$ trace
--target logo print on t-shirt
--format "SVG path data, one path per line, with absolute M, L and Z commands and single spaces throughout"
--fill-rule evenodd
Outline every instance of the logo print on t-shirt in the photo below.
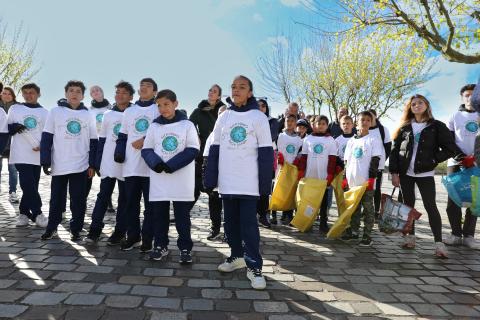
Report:
M 465 127 L 468 132 L 475 133 L 477 132 L 479 127 L 476 121 L 470 121 L 466 123 Z
M 147 119 L 143 118 L 139 119 L 135 122 L 135 128 L 137 132 L 141 133 L 145 132 L 148 128 L 149 126 L 149 122 Z
M 357 159 L 362 158 L 363 156 L 363 149 L 360 147 L 356 147 L 353 151 L 353 156 Z
M 178 141 L 176 137 L 171 135 L 166 137 L 165 137 L 162 142 L 162 146 L 164 150 L 168 152 L 172 152 L 176 150 L 178 146 Z
M 323 153 L 324 149 L 324 145 L 322 144 L 318 144 L 314 146 L 313 150 L 316 154 L 320 154 Z
M 121 123 L 118 123 L 114 125 L 113 130 L 114 135 L 118 137 L 119 132 L 121 128 Z
M 245 127 L 240 126 L 236 126 L 231 130 L 230 135 L 230 137 L 233 142 L 238 144 L 246 140 L 246 136 L 247 136 Z
M 29 130 L 35 129 L 37 126 L 37 121 L 34 117 L 28 116 L 30 117 L 26 117 L 23 122 L 24 126 Z
M 290 144 L 286 146 L 286 149 L 287 153 L 292 154 L 294 154 L 295 150 L 295 146 L 291 144 Z
M 75 120 L 72 120 L 67 123 L 67 131 L 71 134 L 77 135 L 80 134 L 81 130 L 81 126 L 80 122 Z
M 414 140 L 417 144 L 420 140 L 420 136 L 421 132 L 418 132 L 416 135 L 415 133 Z
M 96 115 L 96 122 L 99 123 L 103 122 L 104 114 L 99 113 L 99 114 Z

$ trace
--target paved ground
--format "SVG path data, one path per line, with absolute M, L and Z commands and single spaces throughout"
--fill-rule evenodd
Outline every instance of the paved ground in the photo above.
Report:
M 185 268 L 177 264 L 178 255 L 175 246 L 167 262 L 151 262 L 138 252 L 125 252 L 107 247 L 104 242 L 112 230 L 112 216 L 108 216 L 105 234 L 98 246 L 87 246 L 83 243 L 75 244 L 70 241 L 66 225 L 58 230 L 62 239 L 43 242 L 39 240 L 43 230 L 33 227 L 15 228 L 15 219 L 18 209 L 7 201 L 6 184 L 8 177 L 5 169 L 2 175 L 2 193 L 0 197 L 0 318 L 33 319 L 116 319 L 248 319 L 291 320 L 304 319 L 356 319 L 360 317 L 376 319 L 409 319 L 418 318 L 441 319 L 480 318 L 480 253 L 463 248 L 451 248 L 449 260 L 438 260 L 433 255 L 433 242 L 426 219 L 422 217 L 417 229 L 419 239 L 416 251 L 407 251 L 400 248 L 401 238 L 374 233 L 374 247 L 366 248 L 327 240 L 319 236 L 317 226 L 312 232 L 303 234 L 285 226 L 279 226 L 271 230 L 262 229 L 262 250 L 265 260 L 264 272 L 268 280 L 268 289 L 264 291 L 252 291 L 243 270 L 225 276 L 215 270 L 229 250 L 224 243 L 205 241 L 209 226 L 206 200 L 203 196 L 192 213 L 194 246 L 194 264 Z M 42 176 L 41 186 L 44 208 L 48 213 L 49 179 Z M 447 198 L 439 183 L 438 205 L 444 214 Z M 99 182 L 97 177 L 87 207 L 90 216 Z M 448 222 L 443 215 L 444 233 L 449 231 Z M 335 220 L 336 210 L 331 209 L 330 221 Z M 388 193 L 390 189 L 388 181 L 383 184 Z M 175 233 L 172 229 L 171 236 L 174 244 Z

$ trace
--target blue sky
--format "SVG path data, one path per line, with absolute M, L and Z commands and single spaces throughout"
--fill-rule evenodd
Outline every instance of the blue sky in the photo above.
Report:
M 313 21 L 312 13 L 302 4 L 310 0 L 188 0 L 168 1 L 140 0 L 135 1 L 113 0 L 98 1 L 90 0 L 77 1 L 51 0 L 47 1 L 29 0 L 1 1 L 0 19 L 12 29 L 22 22 L 31 39 L 38 42 L 36 58 L 42 69 L 34 80 L 42 87 L 43 96 L 41 102 L 47 107 L 53 106 L 58 98 L 63 96 L 63 86 L 69 79 L 81 79 L 88 86 L 97 84 L 104 88 L 107 98 L 113 101 L 114 84 L 121 79 L 129 81 L 137 87 L 140 79 L 147 76 L 153 77 L 161 88 L 170 88 L 177 93 L 181 107 L 190 111 L 205 97 L 211 84 L 219 83 L 227 94 L 233 77 L 238 74 L 244 74 L 252 78 L 257 96 L 270 96 L 270 101 L 277 100 L 260 87 L 255 66 L 256 59 L 269 48 L 271 39 L 281 31 L 300 35 L 309 31 L 303 27 L 295 25 L 294 21 Z M 439 76 L 431 81 L 420 91 L 427 94 L 431 100 L 438 118 L 445 119 L 459 104 L 458 88 L 465 82 L 475 82 L 480 73 L 480 66 L 468 66 L 440 60 L 434 70 L 439 72 Z M 282 103 L 274 103 L 276 112 L 281 112 Z

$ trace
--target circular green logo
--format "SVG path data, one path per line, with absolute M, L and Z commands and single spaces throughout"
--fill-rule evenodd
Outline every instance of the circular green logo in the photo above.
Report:
M 104 114 L 97 114 L 96 117 L 96 122 L 99 123 L 103 122 Z
M 360 147 L 356 147 L 353 152 L 353 156 L 357 159 L 362 158 L 363 156 L 363 149 Z
M 138 119 L 135 124 L 135 128 L 137 131 L 138 132 L 142 133 L 146 131 L 148 129 L 149 125 L 149 123 L 147 119 L 143 118 L 142 119 Z
M 314 146 L 313 150 L 316 154 L 320 154 L 323 153 L 324 149 L 324 145 L 322 144 L 318 144 Z
M 23 123 L 26 128 L 30 130 L 35 129 L 37 126 L 37 120 L 33 117 L 28 117 L 24 119 Z
M 420 138 L 421 132 L 417 132 L 419 133 L 415 134 L 414 139 L 417 144 L 420 140 Z
M 168 136 L 163 139 L 162 144 L 163 149 L 168 152 L 172 152 L 176 150 L 178 146 L 178 141 L 176 137 L 174 136 Z
M 290 144 L 288 145 L 287 145 L 286 149 L 287 153 L 292 154 L 294 154 L 295 150 L 295 146 L 291 144 Z
M 230 135 L 231 140 L 236 143 L 240 143 L 242 142 L 246 139 L 247 133 L 246 135 L 246 130 L 244 127 L 240 126 L 236 126 L 231 130 Z
M 479 127 L 477 123 L 478 122 L 472 121 L 468 122 L 465 126 L 466 130 L 470 132 L 475 133 L 477 132 Z
M 71 120 L 73 121 L 69 121 L 67 125 L 67 131 L 72 134 L 76 134 L 74 135 L 80 134 L 81 130 L 81 126 L 80 122 L 79 122 L 75 120 Z
M 118 123 L 114 125 L 113 130 L 114 135 L 118 137 L 119 132 L 121 128 L 121 123 Z

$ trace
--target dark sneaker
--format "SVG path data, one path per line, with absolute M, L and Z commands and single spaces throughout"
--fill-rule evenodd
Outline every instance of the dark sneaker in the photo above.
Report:
M 218 230 L 213 230 L 213 228 L 210 232 L 210 233 L 207 238 L 207 240 L 211 241 L 213 240 L 220 239 L 221 237 L 220 231 Z
M 363 236 L 361 242 L 360 240 L 359 246 L 364 247 L 369 247 L 371 246 L 373 242 L 371 238 L 372 237 L 367 236 Z
M 136 247 L 138 247 L 141 245 L 141 241 L 140 237 L 133 238 L 129 238 L 127 237 L 121 244 L 121 250 L 125 251 L 129 251 Z
M 141 245 L 140 247 L 140 251 L 143 253 L 151 252 L 153 248 L 153 240 L 143 240 Z
M 261 215 L 263 216 L 260 216 L 258 220 L 261 226 L 265 227 L 266 228 L 271 228 L 271 225 L 266 215 Z
M 192 258 L 191 251 L 189 250 L 183 250 L 180 252 L 180 256 L 179 263 L 183 265 L 187 264 L 191 264 L 192 262 Z
M 119 232 L 115 232 L 114 230 L 114 233 L 109 237 L 107 241 L 107 245 L 112 246 L 120 245 L 125 239 L 125 235 Z
M 277 215 L 276 214 L 272 214 L 272 216 L 270 220 L 270 223 L 273 225 L 277 225 L 278 223 L 277 219 Z
M 76 242 L 80 241 L 81 239 L 80 232 L 71 232 L 71 241 Z
M 168 256 L 169 252 L 167 248 L 165 247 L 155 247 L 150 254 L 150 259 L 158 261 L 160 261 Z
M 330 229 L 328 225 L 329 224 L 320 224 L 319 229 L 320 232 L 323 233 L 328 233 Z
M 41 236 L 41 240 L 49 240 L 58 236 L 57 231 L 55 230 L 46 230 L 44 234 Z
M 85 241 L 88 243 L 96 243 L 99 241 L 101 232 L 102 231 L 91 229 L 90 230 L 86 237 Z

